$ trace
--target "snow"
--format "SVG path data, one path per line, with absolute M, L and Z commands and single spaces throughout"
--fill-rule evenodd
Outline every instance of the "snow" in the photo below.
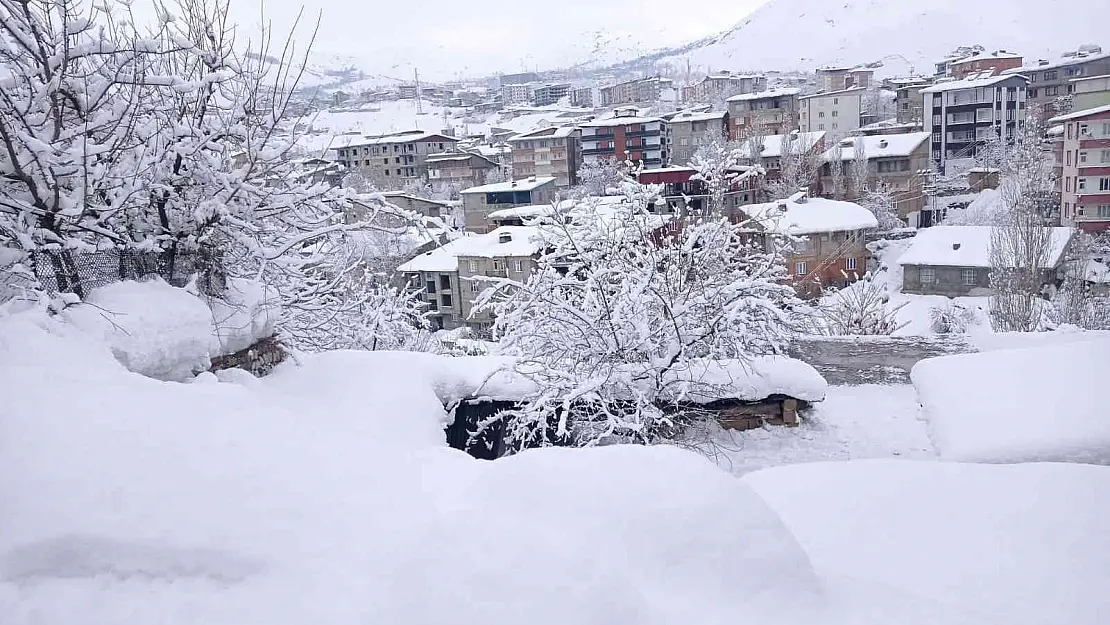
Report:
M 1102 624 L 1110 608 L 1110 535 L 1104 529 L 1110 510 L 1110 467 L 1038 463 L 1002 466 L 892 460 L 875 460 L 786 466 L 750 474 L 743 478 L 773 507 L 800 542 L 819 574 L 847 578 L 884 589 L 910 593 L 928 606 L 944 606 L 981 622 L 1003 625 Z M 902 623 L 909 613 L 890 621 Z
M 1105 284 L 1110 283 L 1110 266 L 1107 262 L 1094 259 L 1090 259 L 1085 263 L 1083 272 L 1084 280 L 1092 283 Z
M 921 90 L 921 94 L 926 94 L 939 93 L 956 90 L 989 87 L 1013 78 L 1022 78 L 1013 74 L 1003 74 L 985 77 L 977 77 L 974 74 L 961 80 L 956 80 L 941 82 L 925 88 Z
M 469 188 L 461 191 L 462 194 L 507 192 L 514 191 L 530 191 L 555 182 L 555 177 L 539 176 L 521 180 L 493 183 Z
M 534 205 L 515 207 L 497 210 L 490 213 L 487 217 L 491 220 L 497 220 L 533 218 L 548 216 L 553 215 L 556 209 L 549 204 L 545 205 Z
M 506 257 L 529 257 L 539 252 L 543 246 L 541 231 L 535 226 L 501 226 L 488 233 L 476 235 L 469 233 L 440 247 L 415 257 L 398 268 L 399 272 L 449 272 L 458 271 L 458 257 L 471 257 L 497 258 Z M 501 241 L 503 235 L 510 237 L 508 241 Z
M 708 112 L 682 112 L 676 115 L 671 119 L 671 123 L 693 122 L 702 121 L 722 121 L 727 111 L 714 112 L 709 110 Z
M 578 126 L 583 128 L 590 127 L 600 127 L 621 126 L 633 124 L 646 124 L 664 121 L 657 117 L 643 116 L 611 116 L 579 123 Z M 589 135 L 584 135 L 583 139 L 589 138 Z
M 212 330 L 209 352 L 214 356 L 231 354 L 248 348 L 262 338 L 274 336 L 275 326 L 281 314 L 277 291 L 260 282 L 238 278 L 228 278 L 226 292 L 218 298 L 208 297 L 203 298 L 210 309 Z
M 1106 419 L 1106 407 L 1100 390 L 1110 376 L 1110 341 L 1104 338 L 1045 346 L 948 356 L 922 361 L 913 368 L 911 376 L 923 407 L 922 414 L 929 424 L 932 437 L 943 459 L 984 462 L 1015 462 L 1056 461 L 1110 463 L 1110 420 Z
M 729 102 L 750 101 L 755 100 L 786 96 L 795 96 L 800 94 L 801 90 L 797 88 L 782 88 L 774 89 L 754 93 L 734 95 L 726 99 Z
M 521 134 L 508 140 L 511 142 L 528 139 L 539 138 L 564 138 L 573 134 L 578 130 L 576 126 L 567 126 L 557 127 L 553 126 L 544 128 Z
M 1096 115 L 1110 112 L 1110 105 L 1103 105 L 1051 118 L 1047 123 L 1057 124 L 1084 118 Z
M 206 374 L 192 384 L 168 384 L 125 373 L 104 346 L 63 336 L 51 321 L 42 325 L 0 320 L 0 378 L 10 385 L 0 417 L 0 500 L 0 610 L 6 624 L 241 623 L 453 623 L 727 623 L 739 620 L 772 624 L 814 622 L 827 601 L 802 549 L 751 489 L 694 454 L 666 446 L 534 451 L 494 462 L 481 462 L 443 446 L 443 409 L 425 378 L 428 372 L 397 354 L 340 352 L 307 356 L 300 364 L 286 363 L 267 379 Z
M 895 157 L 908 157 L 924 143 L 929 139 L 931 133 L 925 132 L 860 136 L 847 138 L 841 142 L 840 151 L 840 160 L 849 161 L 854 159 L 856 146 L 862 143 L 865 154 L 868 159 Z M 823 157 L 824 161 L 832 161 L 835 155 L 833 148 L 824 153 Z
M 769 135 L 762 138 L 763 146 L 760 156 L 762 158 L 778 158 L 782 157 L 783 144 L 788 136 L 794 143 L 794 149 L 798 152 L 808 152 L 826 136 L 825 131 L 816 131 L 812 132 L 798 132 L 787 135 Z M 746 142 L 739 148 L 744 158 L 753 158 L 750 144 Z
M 205 303 L 187 290 L 174 287 L 157 278 L 147 282 L 122 281 L 92 290 L 81 303 L 66 308 L 61 315 L 66 321 L 91 336 L 108 344 L 117 360 L 129 370 L 156 379 L 178 381 L 191 378 L 194 371 L 206 370 L 209 365 L 210 347 L 213 341 L 212 313 Z
M 757 223 L 767 232 L 784 235 L 800 235 L 847 231 L 857 231 L 875 227 L 879 226 L 873 213 L 855 203 L 819 198 L 805 198 L 801 202 L 797 195 L 789 199 L 761 204 L 756 204 L 739 207 L 753 221 Z
M 851 95 L 862 95 L 868 88 L 860 86 L 862 87 L 853 87 L 845 89 L 826 91 L 805 95 L 798 98 L 799 100 L 818 99 L 842 95 L 846 94 Z
M 747 360 L 690 361 L 680 368 L 671 369 L 665 374 L 663 383 L 676 392 L 679 400 L 700 403 L 708 403 L 721 399 L 736 399 L 744 401 L 758 401 L 776 395 L 783 395 L 809 402 L 816 402 L 824 399 L 828 384 L 812 366 L 799 360 L 783 356 L 757 356 Z M 702 384 L 714 388 L 707 393 L 697 388 L 690 388 L 689 384 Z
M 991 266 L 990 258 L 992 226 L 937 226 L 919 230 L 910 248 L 898 261 L 903 265 L 913 265 L 975 267 L 985 268 Z M 1049 250 L 1042 268 L 1050 269 L 1058 265 L 1073 233 L 1071 228 L 1056 227 L 1051 229 Z

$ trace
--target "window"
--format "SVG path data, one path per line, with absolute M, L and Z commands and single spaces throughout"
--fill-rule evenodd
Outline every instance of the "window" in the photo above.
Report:
M 977 284 L 977 273 L 976 269 L 969 268 L 963 270 L 962 274 L 963 278 L 963 284 L 966 286 L 973 286 Z
M 795 264 L 795 274 L 799 276 L 803 276 L 807 274 L 806 267 L 806 262 L 799 262 Z
M 492 263 L 493 269 L 495 272 L 504 270 L 504 265 L 502 260 L 498 259 L 494 259 Z
M 1099 219 L 1110 219 L 1110 204 L 1103 204 L 1096 207 L 1096 217 Z
M 836 105 L 840 104 L 839 103 L 839 99 L 838 98 L 834 98 L 833 100 L 833 104 Z
M 820 118 L 824 118 L 825 116 L 825 115 L 824 111 L 819 111 L 818 113 L 818 117 Z
M 1085 123 L 1081 123 L 1078 126 L 1079 137 L 1090 136 L 1090 131 L 1089 124 Z
M 825 130 L 825 125 L 823 124 L 819 124 L 818 127 L 819 130 Z
M 831 126 L 834 130 L 838 128 L 838 124 L 837 123 L 833 123 Z
M 1066 178 L 1065 181 L 1065 187 L 1064 191 L 1067 192 L 1071 192 L 1071 183 L 1072 179 L 1070 178 Z
M 524 269 L 523 266 L 523 262 L 520 260 L 513 260 L 513 272 L 518 273 L 523 273 Z
M 831 113 L 831 116 L 834 117 L 838 117 L 838 112 L 837 110 L 833 110 Z
M 440 275 L 440 285 L 441 289 L 446 290 L 451 290 L 450 275 Z
M 478 281 L 473 280 L 469 281 L 470 292 L 476 294 L 481 292 L 481 285 Z
M 857 269 L 857 258 L 845 258 L 845 264 L 846 270 L 852 271 Z
M 1045 81 L 1057 80 L 1058 76 L 1058 72 L 1054 70 L 1044 72 L 1043 77 Z
M 935 284 L 936 280 L 935 270 L 930 267 L 922 267 L 920 270 L 920 283 L 923 285 L 928 285 Z
M 1104 177 L 1099 179 L 1099 191 L 1101 192 L 1106 191 L 1110 191 L 1110 178 Z
M 1043 90 L 1046 96 L 1056 96 L 1059 92 L 1059 88 L 1055 86 L 1047 87 Z
M 389 159 L 384 157 L 382 165 L 389 165 Z
M 1077 191 L 1082 191 L 1086 189 L 1086 178 L 1077 178 L 1075 187 Z M 1071 178 L 1065 180 L 1066 184 L 1065 191 L 1071 191 Z
M 1110 123 L 1103 123 L 1101 129 L 1103 137 L 1110 138 Z
M 1077 161 L 1076 159 L 1077 164 L 1080 163 L 1086 163 L 1087 161 L 1087 152 L 1078 152 L 1077 155 Z
M 1103 149 L 1100 153 L 1100 163 L 1110 163 L 1110 149 Z
M 452 296 L 448 293 L 443 293 L 441 296 L 441 302 L 442 306 L 447 307 L 452 307 Z
M 1028 91 L 1028 97 L 1031 98 L 1037 98 L 1038 96 L 1038 89 L 1036 88 L 1030 88 Z
M 426 283 L 426 292 L 432 294 L 436 293 L 436 282 L 433 280 L 427 280 Z
M 478 264 L 476 260 L 469 260 L 468 263 L 468 269 L 470 273 L 474 274 L 478 272 Z

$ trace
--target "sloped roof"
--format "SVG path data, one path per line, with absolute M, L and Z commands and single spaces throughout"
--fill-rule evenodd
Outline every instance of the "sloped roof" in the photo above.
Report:
M 1056 124 L 1079 119 L 1094 115 L 1110 112 L 1110 104 L 1074 112 L 1049 119 L 1047 123 Z
M 800 146 L 807 152 L 825 137 L 826 131 L 815 131 L 792 133 L 788 135 L 770 135 L 763 137 L 763 146 L 760 158 L 781 158 L 784 142 L 788 137 L 795 141 L 800 141 Z M 753 158 L 750 142 L 744 140 L 740 149 L 741 158 Z
M 461 191 L 461 194 L 506 192 L 513 191 L 530 191 L 555 182 L 555 177 L 533 177 L 533 178 L 495 183 L 473 187 Z
M 892 134 L 849 137 L 843 140 L 842 143 L 850 141 L 852 145 L 848 146 L 840 145 L 840 161 L 854 160 L 857 145 L 863 145 L 864 151 L 868 159 L 891 157 L 908 157 L 930 138 L 931 134 L 927 132 Z M 823 156 L 824 161 L 833 161 L 837 145 L 828 149 Z
M 877 218 L 869 211 L 856 203 L 819 198 L 808 198 L 800 193 L 788 199 L 739 207 L 743 212 L 766 232 L 785 235 L 800 235 L 846 231 L 855 231 L 878 227 Z
M 505 257 L 525 257 L 534 255 L 544 248 L 540 229 L 530 226 L 503 226 L 484 234 L 470 234 L 454 240 L 440 247 L 415 257 L 399 267 L 398 271 L 405 273 L 422 272 L 451 272 L 458 271 L 458 258 L 464 257 L 500 258 Z M 508 237 L 507 241 L 502 240 L 503 236 Z
M 945 266 L 986 268 L 991 266 L 990 258 L 992 226 L 936 226 L 929 228 L 918 230 L 911 246 L 900 258 L 898 262 L 903 265 Z M 1051 229 L 1049 250 L 1044 268 L 1052 268 L 1058 265 L 1072 235 L 1072 230 L 1068 228 L 1056 227 Z
M 969 78 L 961 80 L 951 81 L 938 83 L 921 90 L 921 93 L 938 93 L 952 90 L 967 89 L 991 86 L 1014 78 L 1025 79 L 1019 74 L 1008 74 L 1004 73 L 999 75 L 983 78 Z
M 732 96 L 727 99 L 728 102 L 755 100 L 776 97 L 799 95 L 802 91 L 797 88 L 781 88 L 779 89 L 771 89 L 766 91 L 748 94 L 741 94 Z

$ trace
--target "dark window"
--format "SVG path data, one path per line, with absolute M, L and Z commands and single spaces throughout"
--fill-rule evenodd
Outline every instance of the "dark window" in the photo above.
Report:
M 441 296 L 441 303 L 444 307 L 448 307 L 452 306 L 452 299 L 451 295 L 447 293 L 443 293 Z
M 451 287 L 450 282 L 450 275 L 440 275 L 440 285 L 443 290 L 450 290 Z
M 436 284 L 434 280 L 428 280 L 426 283 L 426 291 L 429 293 L 436 293 Z

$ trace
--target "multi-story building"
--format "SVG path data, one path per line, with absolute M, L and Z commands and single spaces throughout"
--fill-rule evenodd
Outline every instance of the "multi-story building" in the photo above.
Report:
M 891 83 L 896 91 L 896 119 L 898 124 L 912 124 L 919 128 L 923 127 L 924 113 L 922 103 L 921 90 L 930 85 L 931 81 L 925 78 L 911 77 L 900 79 L 892 79 Z
M 968 56 L 948 61 L 947 71 L 949 75 L 956 79 L 961 80 L 973 74 L 981 74 L 988 71 L 993 75 L 999 74 L 1006 70 L 1020 68 L 1023 61 L 1022 56 L 1002 50 L 987 53 L 983 51 L 976 50 Z
M 1048 123 L 1065 125 L 1063 139 L 1063 164 L 1060 181 L 1061 201 L 1061 225 L 1075 227 L 1088 231 L 1104 231 L 1110 229 L 1110 104 L 1053 118 Z
M 514 175 L 522 177 L 542 176 L 555 178 L 555 188 L 566 189 L 577 184 L 577 166 L 580 158 L 581 132 L 577 127 L 567 126 L 563 127 L 550 127 L 519 135 L 507 141 L 512 146 Z
M 1074 87 L 1072 98 L 1071 111 L 1077 112 L 1083 110 L 1110 104 L 1110 74 L 1072 79 L 1071 83 Z
M 684 112 L 673 116 L 669 122 L 672 150 L 671 162 L 677 165 L 684 165 L 688 164 L 695 151 L 699 140 L 706 135 L 727 139 L 729 122 L 727 111 L 711 112 L 700 113 Z
M 664 168 L 640 170 L 637 175 L 638 181 L 643 184 L 662 185 L 661 195 L 668 205 L 665 211 L 670 213 L 699 215 L 703 214 L 709 206 L 709 186 L 697 176 L 698 172 L 691 167 L 672 166 Z M 736 166 L 733 171 L 734 181 L 728 190 L 723 193 L 722 206 L 718 207 L 725 216 L 734 217 L 738 207 L 755 202 L 759 196 L 759 178 L 743 176 L 751 168 L 744 166 Z M 650 208 L 655 212 L 663 212 L 657 204 Z
M 694 84 L 683 88 L 683 100 L 687 102 L 711 102 L 719 98 L 726 98 L 735 95 L 765 91 L 767 84 L 766 76 L 757 74 L 736 74 L 726 71 L 718 74 L 708 75 L 700 81 Z
M 534 72 L 522 72 L 524 73 L 510 74 L 504 74 L 499 77 L 499 86 L 514 84 L 525 84 L 539 81 L 540 79 L 538 74 Z
M 798 97 L 801 89 L 787 88 L 733 96 L 728 99 L 728 109 L 730 124 L 729 136 L 733 139 L 741 139 L 749 128 L 755 127 L 769 134 L 783 134 L 798 129 Z
M 531 177 L 530 178 L 483 185 L 466 189 L 459 193 L 462 197 L 466 229 L 472 232 L 485 232 L 489 230 L 488 215 L 495 210 L 513 207 L 546 204 L 556 199 L 555 186 L 555 177 Z
M 436 328 L 451 329 L 466 326 L 483 335 L 489 331 L 492 321 L 488 314 L 475 311 L 475 301 L 483 290 L 488 287 L 490 278 L 510 278 L 522 281 L 527 279 L 535 269 L 535 260 L 542 247 L 536 228 L 524 226 L 503 226 L 484 234 L 469 234 L 418 256 L 401 265 L 397 270 L 406 278 L 410 288 L 422 290 L 421 297 L 427 306 L 431 321 Z
M 661 167 L 670 163 L 669 124 L 663 119 L 655 117 L 640 117 L 635 108 L 616 109 L 613 117 L 592 120 L 581 124 L 582 163 L 593 164 L 606 161 L 619 163 L 627 160 L 649 167 Z
M 823 68 L 816 70 L 818 87 L 819 91 L 827 92 L 838 91 L 855 88 L 866 88 L 870 86 L 874 75 L 874 70 L 863 68 Z
M 1074 93 L 1075 86 L 1071 79 L 1110 74 L 1110 54 L 1104 54 L 1099 46 L 1084 46 L 1080 50 L 1064 54 L 1058 61 L 1039 60 L 1036 65 L 1031 65 L 1008 71 L 1007 73 L 1019 74 L 1029 79 L 1028 92 L 1029 106 L 1034 108 L 1042 117 L 1049 117 L 1067 109 L 1066 98 Z
M 576 107 L 593 108 L 595 103 L 599 99 L 596 94 L 598 88 L 594 87 L 582 87 L 571 90 L 571 105 Z
M 1026 111 L 1026 87 L 1029 81 L 1020 74 L 1002 74 L 997 76 L 978 77 L 974 75 L 963 80 L 943 82 L 921 90 L 924 108 L 928 115 L 926 129 L 931 132 L 931 159 L 936 170 L 943 174 L 952 161 L 968 163 L 983 145 L 995 138 L 1010 142 L 1024 126 Z
M 532 103 L 537 106 L 546 106 L 555 104 L 561 99 L 569 95 L 571 88 L 569 84 L 562 83 L 560 84 L 547 84 L 536 86 L 533 92 L 532 99 Z
M 673 91 L 673 80 L 657 76 L 623 82 L 600 88 L 600 106 L 614 106 L 623 104 L 650 103 L 660 100 L 667 91 Z
M 835 91 L 818 93 L 799 97 L 799 127 L 802 132 L 827 131 L 834 133 L 845 133 L 859 128 L 863 94 L 866 90 L 865 86 Z
M 428 180 L 434 186 L 454 186 L 460 189 L 471 187 L 485 183 L 490 172 L 499 170 L 500 166 L 495 162 L 481 155 L 465 152 L 449 152 L 440 154 L 429 155 L 425 162 L 428 172 Z
M 414 130 L 376 137 L 346 137 L 342 147 L 336 147 L 338 162 L 349 168 L 360 170 L 382 188 L 398 188 L 409 181 L 427 179 L 428 175 L 426 160 L 429 155 L 454 150 L 459 140 L 443 134 L 418 130 Z
M 867 189 L 859 189 L 854 186 L 855 177 L 853 169 L 857 164 L 857 158 L 866 158 L 867 172 L 865 181 L 869 190 L 877 187 L 881 183 L 891 191 L 892 207 L 900 217 L 910 222 L 916 222 L 916 215 L 925 205 L 925 195 L 923 191 L 924 171 L 930 168 L 930 132 L 907 133 L 846 137 L 823 153 L 819 184 L 821 194 L 827 196 L 833 192 L 832 165 L 833 161 L 841 161 L 844 178 L 845 199 L 857 200 Z
M 511 83 L 501 85 L 502 104 L 506 106 L 526 104 L 532 102 L 535 86 L 533 83 Z

